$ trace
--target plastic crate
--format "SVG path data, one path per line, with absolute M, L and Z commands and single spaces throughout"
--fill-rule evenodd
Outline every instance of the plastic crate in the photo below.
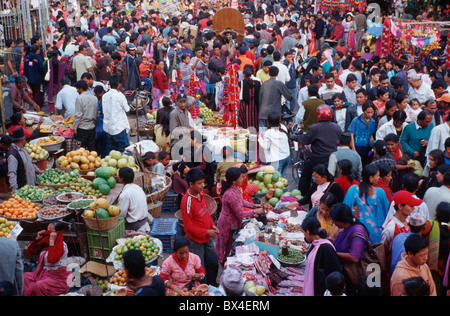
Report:
M 162 212 L 174 212 L 178 211 L 178 196 L 179 195 L 175 194 L 171 189 L 166 196 L 163 202 Z
M 178 233 L 178 219 L 172 218 L 157 218 L 159 219 L 154 219 L 150 233 L 151 236 L 158 239 L 162 241 L 163 247 L 163 253 L 169 253 L 173 252 L 173 245 L 174 241 L 177 237 Z
M 120 218 L 116 226 L 111 229 L 106 231 L 100 232 L 87 228 L 87 234 L 89 253 L 90 259 L 94 261 L 103 262 L 108 257 L 116 243 L 116 240 L 125 236 L 126 233 L 125 228 L 125 222 L 124 218 Z M 103 240 L 103 251 L 102 248 L 102 242 Z M 101 234 L 101 239 L 99 238 Z

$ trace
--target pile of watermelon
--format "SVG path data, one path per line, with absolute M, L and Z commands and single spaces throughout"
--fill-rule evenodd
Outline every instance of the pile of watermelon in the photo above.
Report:
M 112 174 L 110 169 L 106 167 L 101 167 L 96 170 L 95 175 L 96 173 L 96 177 L 93 181 L 92 185 L 94 189 L 99 190 L 102 194 L 107 195 L 109 194 L 111 189 L 113 189 L 116 185 L 117 184 L 116 180 Z
M 288 192 L 289 183 L 287 179 L 283 178 L 280 172 L 276 171 L 272 168 L 265 168 L 264 171 L 258 172 L 256 175 L 255 180 L 251 180 L 247 183 L 258 185 L 259 190 L 258 193 L 261 194 L 267 194 L 270 189 L 275 189 L 275 191 L 272 199 L 269 200 L 269 204 L 275 207 L 282 197 L 287 196 L 293 196 L 299 200 L 302 198 L 300 190 L 293 190 L 292 192 Z

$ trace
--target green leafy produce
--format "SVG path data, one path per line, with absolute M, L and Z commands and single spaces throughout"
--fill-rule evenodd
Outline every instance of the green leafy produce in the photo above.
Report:
M 289 251 L 289 255 L 284 255 L 280 252 L 278 255 L 278 259 L 281 261 L 288 263 L 298 263 L 302 262 L 305 258 L 305 255 L 301 252 L 295 249 L 291 249 L 290 247 Z

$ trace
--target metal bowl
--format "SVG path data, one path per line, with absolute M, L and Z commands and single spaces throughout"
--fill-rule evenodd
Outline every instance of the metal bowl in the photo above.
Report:
M 55 136 L 58 137 L 62 140 L 59 142 L 54 144 L 48 145 L 40 145 L 40 147 L 41 147 L 49 152 L 54 152 L 60 150 L 65 140 L 65 138 L 61 136 Z M 49 139 L 49 137 L 44 137 L 40 138 L 30 141 L 30 144 L 36 144 L 37 146 L 37 142 L 42 139 Z

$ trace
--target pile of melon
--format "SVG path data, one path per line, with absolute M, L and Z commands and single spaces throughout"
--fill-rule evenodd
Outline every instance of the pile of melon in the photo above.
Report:
M 104 198 L 100 198 L 93 202 L 92 202 L 88 209 L 84 211 L 83 216 L 89 218 L 107 219 L 113 217 L 119 216 L 120 212 L 120 210 L 118 206 L 110 205 L 108 201 Z
M 275 189 L 275 191 L 272 199 L 269 200 L 269 204 L 275 207 L 280 200 L 284 196 L 292 196 L 298 199 L 302 198 L 300 190 L 293 190 L 292 192 L 288 192 L 289 185 L 288 180 L 282 177 L 281 173 L 277 171 L 271 166 L 266 166 L 263 170 L 257 173 L 254 180 L 251 180 L 247 183 L 258 185 L 259 190 L 257 194 L 267 194 L 270 189 Z
M 130 167 L 134 172 L 138 172 L 139 170 L 135 162 L 135 158 L 131 156 L 126 155 L 122 155 L 119 151 L 112 150 L 110 154 L 103 159 L 101 161 L 101 167 L 110 169 L 111 175 L 116 176 L 121 168 L 128 167 Z
M 106 167 L 99 167 L 95 172 L 95 174 L 96 178 L 92 181 L 92 186 L 95 190 L 99 190 L 102 194 L 107 195 L 109 194 L 111 189 L 112 189 L 116 186 L 117 182 L 115 178 L 114 177 L 115 175 L 111 169 Z

